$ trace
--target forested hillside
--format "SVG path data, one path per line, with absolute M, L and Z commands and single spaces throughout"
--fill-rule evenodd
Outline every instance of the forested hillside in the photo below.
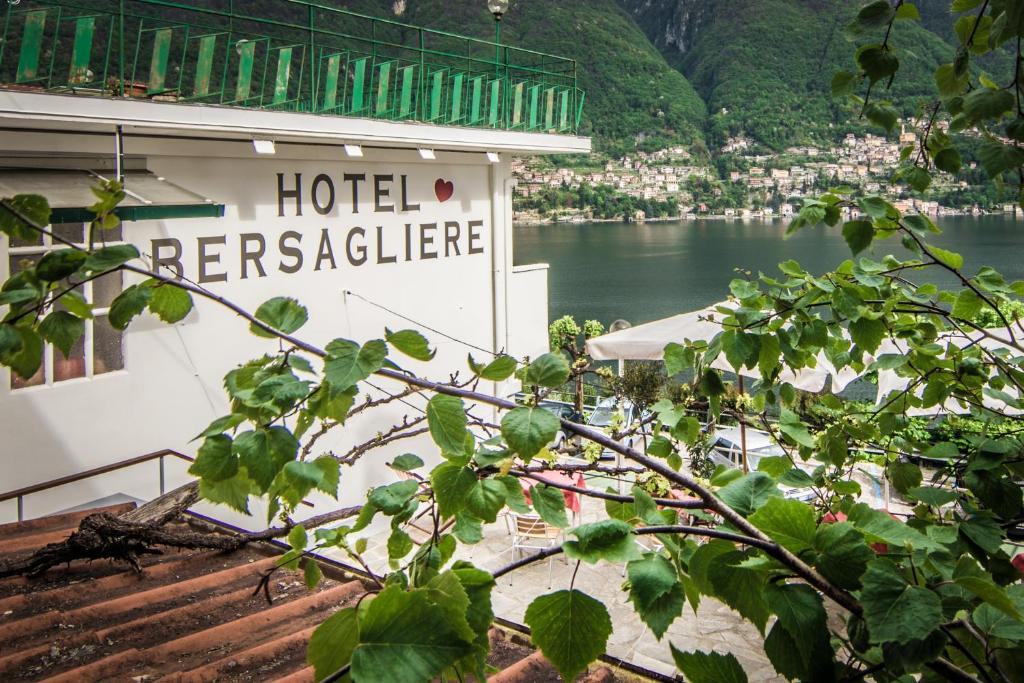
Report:
M 834 70 L 851 67 L 855 43 L 843 31 L 859 5 L 842 0 L 734 0 L 727 3 L 692 0 L 620 0 L 671 63 L 681 70 L 703 97 L 711 115 L 707 127 L 712 142 L 720 142 L 727 136 L 743 133 L 776 150 L 792 144 L 834 139 L 850 112 L 840 111 L 830 98 L 829 85 Z M 935 90 L 932 75 L 937 64 L 952 60 L 953 48 L 947 40 L 924 27 L 948 25 L 949 5 L 943 0 L 919 2 L 927 23 L 901 22 L 891 40 L 900 50 L 901 67 L 890 94 L 901 103 L 905 114 L 914 114 L 919 103 L 932 97 Z M 878 41 L 882 36 L 865 36 L 860 42 Z

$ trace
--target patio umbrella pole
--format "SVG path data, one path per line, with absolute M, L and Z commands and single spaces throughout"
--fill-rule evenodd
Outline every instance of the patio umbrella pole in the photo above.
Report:
M 745 427 L 745 419 L 741 417 L 739 426 L 740 430 L 740 435 L 743 469 L 744 474 L 748 473 L 749 469 L 747 459 L 746 432 Z M 738 385 L 738 389 L 740 396 L 744 396 L 744 383 L 742 374 L 737 373 Z

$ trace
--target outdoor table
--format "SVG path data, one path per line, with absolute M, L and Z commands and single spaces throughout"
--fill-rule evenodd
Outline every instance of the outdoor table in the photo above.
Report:
M 531 472 L 529 477 L 522 477 L 520 480 L 524 488 L 524 494 L 529 504 L 530 498 L 529 489 L 539 482 L 533 477 L 540 478 L 544 482 L 561 485 L 570 485 L 585 489 L 585 480 L 582 472 L 576 473 L 574 477 L 554 469 L 536 472 Z M 581 497 L 576 491 L 562 490 L 566 507 L 577 517 L 581 510 Z

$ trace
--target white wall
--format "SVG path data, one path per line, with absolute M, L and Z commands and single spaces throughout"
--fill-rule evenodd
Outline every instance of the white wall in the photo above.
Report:
M 399 358 L 407 368 L 444 380 L 450 371 L 464 369 L 469 345 L 493 350 L 505 324 L 503 299 L 495 294 L 511 271 L 508 163 L 488 164 L 482 154 L 439 153 L 436 162 L 422 162 L 412 150 L 367 150 L 365 159 L 344 160 L 336 148 L 279 144 L 273 157 L 255 157 L 251 144 L 129 138 L 126 153 L 146 156 L 152 172 L 227 205 L 227 215 L 219 219 L 186 219 L 125 223 L 126 238 L 148 255 L 154 238 L 179 239 L 186 277 L 199 278 L 200 237 L 223 237 L 224 244 L 207 245 L 206 254 L 220 257 L 207 271 L 226 274 L 227 280 L 203 285 L 251 311 L 271 296 L 293 296 L 310 308 L 310 322 L 297 334 L 320 346 L 339 336 L 361 341 L 382 337 L 385 325 L 394 330 L 417 326 L 370 304 L 368 300 L 459 340 L 421 329 L 438 348 L 437 360 L 429 365 Z M 189 440 L 216 417 L 229 413 L 220 378 L 239 362 L 277 349 L 277 342 L 251 336 L 244 321 L 214 303 L 200 300 L 187 319 L 171 327 L 147 315 L 132 322 L 124 338 L 125 370 L 94 378 L 10 391 L 7 370 L 0 370 L 0 493 L 167 447 L 192 455 L 198 445 Z M 515 315 L 516 349 L 535 346 L 546 330 L 546 273 L 536 271 L 516 275 Z M 423 439 L 375 453 L 361 466 L 343 473 L 342 503 L 359 502 L 369 486 L 394 479 L 382 462 L 411 449 L 428 458 L 434 450 Z M 352 419 L 344 432 L 320 444 L 341 454 L 408 415 L 415 416 L 424 399 L 415 397 L 379 412 L 374 419 Z M 0 150 L 105 153 L 107 138 L 2 133 Z M 442 225 L 434 233 L 438 258 L 424 259 L 415 240 L 409 261 L 405 250 L 405 224 L 434 223 L 456 221 L 460 225 L 459 254 L 445 254 Z M 28 517 L 109 495 L 109 480 L 84 482 L 26 502 Z M 241 279 L 241 234 L 258 233 L 266 237 L 265 277 L 260 277 L 251 261 L 247 279 Z M 334 180 L 336 207 L 322 216 L 310 204 L 310 184 L 321 173 Z M 295 259 L 278 254 L 278 239 L 286 230 L 300 233 L 304 264 L 297 274 L 280 272 Z M 304 193 L 301 217 L 296 215 L 294 199 L 285 200 L 285 216 L 279 216 L 277 173 L 283 173 L 289 190 L 300 172 Z M 367 230 L 352 243 L 368 246 L 368 261 L 359 267 L 348 263 L 345 240 L 354 226 Z M 397 204 L 395 213 L 374 211 L 373 174 L 394 175 L 380 204 Z M 329 230 L 336 267 L 313 270 L 323 229 Z M 122 491 L 143 498 L 151 496 L 155 467 L 137 473 L 138 492 L 125 481 Z M 355 214 L 345 173 L 366 173 Z M 437 178 L 454 182 L 455 194 L 442 204 L 434 194 Z M 376 228 L 381 225 L 385 256 L 396 256 L 396 263 L 376 263 Z M 407 175 L 408 204 L 420 204 L 419 210 L 401 211 L 400 175 Z M 474 252 L 470 254 L 467 229 L 469 220 L 480 220 Z M 0 275 L 7 275 L 6 242 L 0 242 Z M 319 202 L 326 205 L 327 185 L 321 182 Z M 538 325 L 538 333 L 526 334 L 525 325 Z M 12 505 L 6 504 L 0 514 L 10 518 Z M 530 306 L 523 296 L 542 297 Z
M 549 350 L 548 327 L 549 323 L 548 302 L 548 263 L 513 267 L 510 285 L 509 308 L 509 352 L 518 357 L 525 357 L 535 358 Z

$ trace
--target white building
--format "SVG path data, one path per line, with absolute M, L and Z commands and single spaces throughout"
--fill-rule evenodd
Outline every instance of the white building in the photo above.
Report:
M 98 75 L 87 94 L 67 94 L 68 64 L 25 64 L 14 47 L 3 51 L 0 72 L 0 197 L 31 191 L 48 196 L 65 218 L 53 229 L 79 243 L 91 183 L 123 173 L 129 195 L 121 228 L 107 237 L 137 245 L 147 267 L 178 274 L 251 311 L 273 296 L 293 296 L 309 308 L 310 321 L 296 334 L 320 347 L 339 337 L 362 341 L 383 337 L 385 329 L 419 328 L 438 347 L 437 358 L 429 366 L 405 359 L 405 366 L 440 380 L 459 369 L 465 374 L 467 352 L 482 360 L 491 351 L 533 357 L 547 350 L 547 265 L 512 267 L 513 156 L 590 152 L 590 140 L 575 136 L 579 93 L 571 83 L 552 84 L 552 107 L 518 109 L 517 98 L 490 97 L 501 88 L 520 93 L 523 82 L 450 71 L 418 74 L 418 66 L 322 52 L 324 35 L 312 30 L 328 80 L 320 80 L 314 101 L 303 101 L 295 80 L 312 78 L 285 47 L 268 48 L 270 82 L 244 106 L 209 106 L 181 101 L 202 84 L 179 81 L 170 89 L 176 51 L 136 44 L 138 32 L 126 31 L 123 54 L 139 54 L 136 81 L 124 96 Z M 88 284 L 84 293 L 99 308 L 69 360 L 47 345 L 40 374 L 26 382 L 0 369 L 0 462 L 5 473 L 0 493 L 168 449 L 194 456 L 193 437 L 214 419 L 230 412 L 221 384 L 224 374 L 241 362 L 276 349 L 278 343 L 249 335 L 246 323 L 214 302 L 200 300 L 185 320 L 170 326 L 144 314 L 121 335 L 106 322 L 104 307 L 121 289 L 141 279 L 125 275 Z M 145 500 L 184 480 L 185 464 L 173 459 L 166 464 L 166 483 L 152 462 L 24 498 L 0 502 L 0 521 L 36 516 L 121 492 Z M 368 486 L 392 481 L 384 459 L 430 443 L 412 440 L 342 473 L 342 504 L 362 500 Z M 341 435 L 317 447 L 341 453 L 420 409 L 421 399 L 391 405 L 375 418 L 353 420 Z M 207 46 L 240 80 L 248 37 L 214 38 Z M 12 243 L 0 234 L 0 276 L 6 278 L 21 260 L 43 254 L 51 245 Z M 184 16 L 156 27 L 176 48 Z M 92 60 L 77 78 L 92 78 L 100 48 L 83 51 Z M 376 76 L 359 95 L 352 80 L 359 72 Z M 241 85 L 221 83 L 220 101 L 229 101 Z M 482 110 L 474 103 L 481 84 L 485 87 Z M 377 87 L 383 78 L 395 79 L 390 90 Z M 117 20 L 115 2 L 102 20 Z M 427 94 L 420 105 L 407 92 Z

